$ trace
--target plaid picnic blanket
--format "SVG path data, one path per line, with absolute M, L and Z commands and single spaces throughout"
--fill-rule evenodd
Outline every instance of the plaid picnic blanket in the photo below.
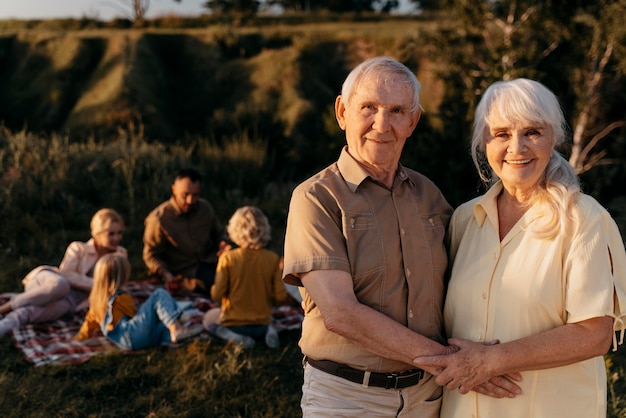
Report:
M 121 351 L 116 345 L 103 336 L 96 337 L 80 341 L 74 340 L 86 314 L 86 310 L 81 312 L 77 312 L 73 317 L 49 322 L 29 325 L 13 331 L 12 335 L 15 347 L 21 351 L 27 360 L 37 367 L 52 364 L 78 364 L 86 362 L 93 356 L 108 353 Z M 279 331 L 299 329 L 303 318 L 302 312 L 298 307 L 288 306 L 280 306 L 273 309 L 273 324 Z M 183 297 L 175 296 L 176 300 L 181 302 L 188 301 L 191 305 L 185 312 L 189 318 L 188 322 L 193 323 L 201 322 L 204 313 L 209 309 L 218 306 L 215 302 L 198 294 Z M 156 288 L 163 285 L 147 281 L 132 281 L 123 288 L 130 294 L 138 305 L 144 302 Z M 7 300 L 11 294 L 0 294 L 0 303 Z M 209 338 L 208 333 L 204 332 L 195 338 L 205 339 Z

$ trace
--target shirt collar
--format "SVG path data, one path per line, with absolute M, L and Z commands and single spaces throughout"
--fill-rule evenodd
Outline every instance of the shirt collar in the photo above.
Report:
M 350 190 L 354 193 L 357 189 L 365 180 L 370 179 L 374 181 L 371 176 L 347 151 L 347 146 L 344 146 L 339 157 L 337 164 L 339 170 Z M 414 188 L 414 183 L 410 178 L 405 169 L 401 164 L 398 164 L 398 168 L 396 172 L 396 177 L 394 181 L 394 188 L 400 183 L 406 181 Z
M 176 215 L 177 216 L 182 216 L 190 213 L 194 211 L 193 207 L 189 212 L 185 213 L 183 213 L 177 204 L 177 203 L 174 196 L 171 196 L 169 201 L 172 208 L 173 208 Z
M 499 180 L 482 196 L 478 199 L 473 208 L 473 213 L 477 223 L 481 228 L 487 218 L 491 219 L 496 229 L 498 225 L 498 214 L 497 199 L 503 188 L 501 180 Z M 542 217 L 544 214 L 544 209 L 539 205 L 536 204 L 531 206 L 522 217 L 522 226 L 525 227 L 529 225 L 538 218 Z
M 501 181 L 498 181 L 482 196 L 478 199 L 473 208 L 473 212 L 478 225 L 482 227 L 485 221 L 488 217 L 497 221 L 498 218 L 497 213 L 497 198 L 503 187 Z

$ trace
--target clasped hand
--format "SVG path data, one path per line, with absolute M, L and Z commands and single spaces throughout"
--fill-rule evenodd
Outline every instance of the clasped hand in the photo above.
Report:
M 448 341 L 451 349 L 447 355 L 423 356 L 414 359 L 414 364 L 436 376 L 435 381 L 438 385 L 445 386 L 449 391 L 458 389 L 460 393 L 466 394 L 472 390 L 485 395 L 497 398 L 507 397 L 512 398 L 521 393 L 521 388 L 515 383 L 522 380 L 520 373 L 512 373 L 498 376 L 489 363 L 491 351 L 499 341 L 495 341 L 486 344 L 482 344 L 459 338 L 453 338 Z

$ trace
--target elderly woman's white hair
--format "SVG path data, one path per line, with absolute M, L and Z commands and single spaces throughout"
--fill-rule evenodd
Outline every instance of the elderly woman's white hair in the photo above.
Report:
M 491 185 L 499 179 L 489 166 L 485 153 L 485 146 L 490 137 L 489 126 L 494 117 L 500 117 L 511 122 L 530 121 L 545 125 L 549 130 L 553 154 L 547 166 L 542 180 L 535 191 L 533 197 L 527 204 L 531 205 L 537 203 L 545 204 L 552 209 L 547 212 L 547 220 L 542 227 L 542 231 L 535 231 L 543 236 L 553 237 L 560 231 L 570 226 L 568 220 L 571 215 L 572 207 L 580 191 L 579 180 L 573 168 L 555 148 L 566 141 L 567 126 L 558 100 L 554 93 L 537 81 L 521 78 L 508 81 L 502 81 L 492 84 L 485 92 L 476 109 L 471 147 L 472 158 L 482 180 Z
M 366 60 L 353 69 L 346 78 L 342 86 L 341 96 L 348 107 L 354 94 L 362 82 L 375 78 L 379 84 L 384 85 L 388 79 L 402 76 L 406 81 L 406 88 L 412 93 L 412 103 L 411 110 L 412 114 L 418 110 L 420 105 L 419 98 L 421 86 L 414 73 L 403 64 L 390 57 L 384 56 L 380 56 Z

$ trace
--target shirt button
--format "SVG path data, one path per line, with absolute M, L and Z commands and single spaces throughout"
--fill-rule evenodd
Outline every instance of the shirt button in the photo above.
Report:
M 410 277 L 411 273 L 410 269 L 407 268 L 406 271 L 406 276 L 407 278 Z
M 403 229 L 402 227 L 400 231 L 402 236 L 405 236 L 406 234 L 406 232 L 404 228 Z
M 411 318 L 412 319 L 414 315 L 413 314 L 412 310 L 410 310 L 409 312 L 409 316 L 408 314 L 409 318 Z
M 486 293 L 482 293 L 482 297 L 483 299 L 487 299 L 487 294 Z

